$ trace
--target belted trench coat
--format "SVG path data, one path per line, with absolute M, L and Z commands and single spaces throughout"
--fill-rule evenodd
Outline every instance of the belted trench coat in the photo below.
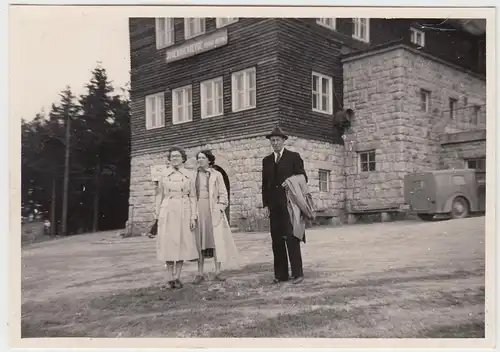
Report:
M 208 188 L 210 209 L 215 247 L 215 252 L 218 262 L 221 262 L 225 268 L 239 268 L 238 251 L 233 238 L 232 233 L 225 211 L 228 205 L 228 193 L 221 173 L 213 168 L 208 169 L 209 175 Z M 193 183 L 191 187 L 198 195 L 197 186 L 198 169 L 195 169 L 194 173 L 191 178 Z M 199 250 L 201 253 L 201 235 L 198 225 L 197 230 L 197 241 Z

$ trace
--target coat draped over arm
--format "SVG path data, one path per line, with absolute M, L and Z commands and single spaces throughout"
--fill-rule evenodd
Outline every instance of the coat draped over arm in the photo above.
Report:
M 306 219 L 313 219 L 316 217 L 315 212 L 315 206 L 307 185 L 307 180 L 304 174 L 300 174 L 289 177 L 282 183 L 286 190 L 288 211 L 293 229 L 294 236 L 301 240 L 304 240 L 306 223 L 305 222 Z

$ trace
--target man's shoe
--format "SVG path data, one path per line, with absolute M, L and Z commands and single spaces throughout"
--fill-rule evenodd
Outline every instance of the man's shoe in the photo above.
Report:
M 304 276 L 300 276 L 293 279 L 293 284 L 298 284 L 304 281 Z
M 273 280 L 273 284 L 278 284 L 283 282 L 287 282 L 289 280 L 287 279 L 282 279 L 274 278 Z

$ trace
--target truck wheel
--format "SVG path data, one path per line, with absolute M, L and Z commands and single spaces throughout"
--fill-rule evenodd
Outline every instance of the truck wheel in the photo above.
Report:
M 417 214 L 417 215 L 421 220 L 426 221 L 430 221 L 434 218 L 434 214 Z
M 470 209 L 469 208 L 469 204 L 467 200 L 463 197 L 457 197 L 453 200 L 451 208 L 451 215 L 453 219 L 459 219 L 468 217 Z

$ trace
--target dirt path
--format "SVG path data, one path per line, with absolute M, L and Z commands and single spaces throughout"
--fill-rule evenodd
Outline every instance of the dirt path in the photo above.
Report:
M 197 288 L 189 284 L 194 275 L 196 263 L 185 265 L 185 288 L 174 292 L 161 292 L 159 286 L 163 281 L 163 266 L 155 260 L 155 241 L 147 238 L 120 239 L 114 232 L 88 235 L 37 244 L 23 249 L 23 336 L 81 336 L 230 337 L 462 337 L 480 337 L 484 335 L 484 217 L 427 223 L 418 221 L 348 226 L 338 228 L 309 230 L 303 252 L 306 281 L 298 286 L 287 284 L 272 287 L 272 254 L 269 234 L 259 233 L 234 234 L 244 266 L 240 270 L 228 272 L 230 279 L 222 285 L 207 283 Z

